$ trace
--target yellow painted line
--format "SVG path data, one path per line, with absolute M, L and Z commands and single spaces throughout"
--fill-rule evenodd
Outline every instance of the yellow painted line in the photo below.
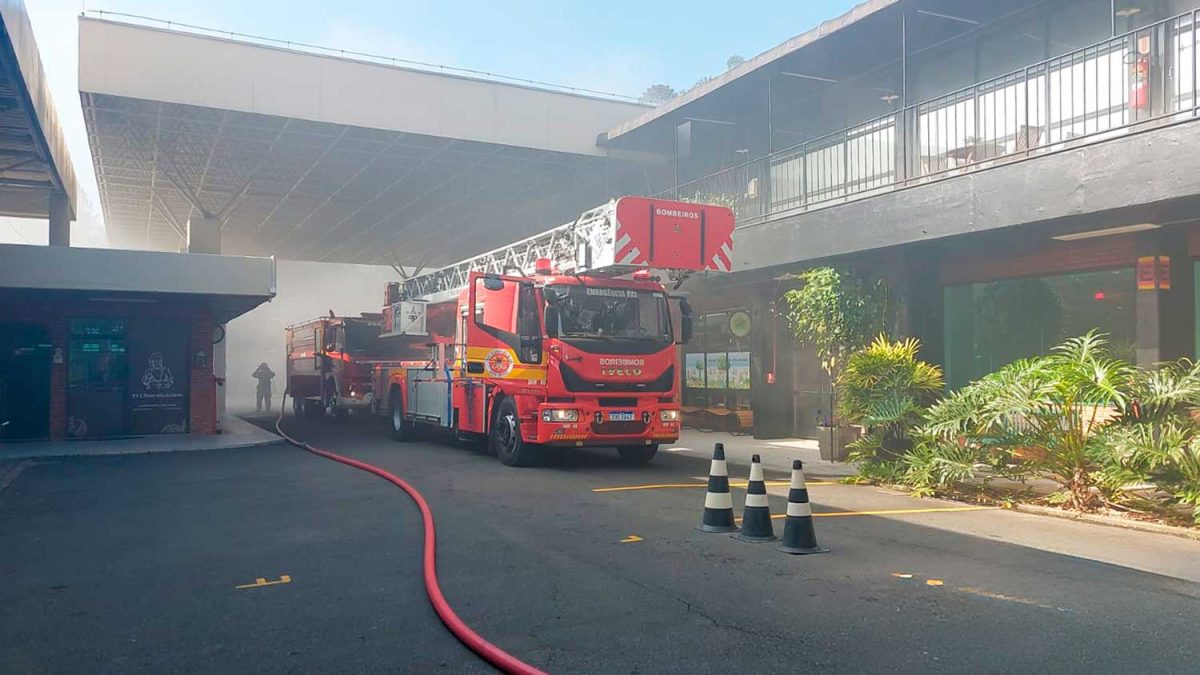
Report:
M 235 589 L 243 589 L 254 588 L 273 585 L 286 584 L 291 583 L 292 580 L 290 575 L 281 575 L 280 579 L 276 581 L 268 581 L 264 578 L 257 578 L 254 583 L 235 586 Z
M 933 579 L 929 579 L 925 582 L 927 586 L 943 586 L 944 584 L 943 580 Z
M 620 543 L 633 543 L 638 542 L 644 539 L 636 535 L 631 535 L 621 540 L 620 539 Z
M 707 482 L 692 483 L 653 484 L 594 488 L 592 492 L 598 493 L 641 490 L 660 489 L 693 488 L 707 488 Z M 790 481 L 765 481 L 766 487 L 785 487 L 790 485 Z M 807 486 L 833 485 L 838 484 L 831 481 L 808 481 Z M 744 488 L 748 485 L 746 481 L 730 482 L 730 487 Z
M 859 511 L 846 511 L 813 513 L 813 517 L 865 516 L 874 515 L 892 515 L 930 513 L 974 511 L 985 510 L 996 510 L 998 507 L 984 506 L 963 506 L 961 507 L 944 507 L 913 509 L 902 509 Z M 772 519 L 780 519 L 785 518 L 787 514 L 772 514 Z
M 989 591 L 974 587 L 960 587 L 956 589 L 961 592 L 982 597 L 1009 602 L 1033 606 L 1045 609 L 1051 609 L 1063 612 L 1067 612 L 1072 611 L 1067 609 L 1041 603 L 1029 598 L 1008 595 Z

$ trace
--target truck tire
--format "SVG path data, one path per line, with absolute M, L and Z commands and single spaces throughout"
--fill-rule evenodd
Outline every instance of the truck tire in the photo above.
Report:
M 656 454 L 659 448 L 658 444 L 650 445 L 639 445 L 619 446 L 617 449 L 621 460 L 625 463 L 633 465 L 640 465 L 648 463 Z
M 518 415 L 514 401 L 510 398 L 503 398 L 499 405 L 488 436 L 490 450 L 507 466 L 529 466 L 536 463 L 538 451 L 534 445 L 526 442 L 522 439 L 519 428 Z
M 398 442 L 406 442 L 411 440 L 413 432 L 413 423 L 404 419 L 402 402 L 398 392 L 394 391 L 389 398 L 389 421 L 391 425 L 393 439 Z
M 307 417 L 313 419 L 321 418 L 324 414 L 324 408 L 319 401 L 308 399 L 304 399 L 303 405 L 306 418 Z

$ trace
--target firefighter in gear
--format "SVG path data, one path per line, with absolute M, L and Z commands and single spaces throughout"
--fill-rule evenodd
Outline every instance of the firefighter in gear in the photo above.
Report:
M 258 382 L 256 400 L 256 411 L 261 412 L 265 408 L 269 411 L 271 407 L 272 383 L 271 381 L 275 374 L 269 367 L 266 362 L 262 362 L 254 372 L 253 376 Z

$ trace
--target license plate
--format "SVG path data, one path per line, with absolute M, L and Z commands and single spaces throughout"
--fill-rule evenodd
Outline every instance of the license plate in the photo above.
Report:
M 619 421 L 634 421 L 634 413 L 631 411 L 616 411 L 609 413 L 609 420 L 614 422 Z

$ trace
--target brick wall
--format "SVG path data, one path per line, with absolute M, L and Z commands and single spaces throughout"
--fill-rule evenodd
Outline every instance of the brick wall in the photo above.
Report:
M 189 431 L 194 434 L 211 434 L 216 432 L 216 383 L 212 365 L 213 327 L 211 320 L 205 319 L 192 319 L 190 350 L 192 357 L 192 366 L 190 382 L 190 399 Z M 204 367 L 196 367 L 202 363 Z
M 941 282 L 946 285 L 983 282 L 1009 278 L 1053 275 L 1077 271 L 1131 267 L 1135 265 L 1137 254 L 1135 237 L 1126 235 L 1065 242 L 1056 241 L 1040 242 L 1035 250 L 1008 253 L 978 252 L 948 256 L 944 259 L 941 271 Z

